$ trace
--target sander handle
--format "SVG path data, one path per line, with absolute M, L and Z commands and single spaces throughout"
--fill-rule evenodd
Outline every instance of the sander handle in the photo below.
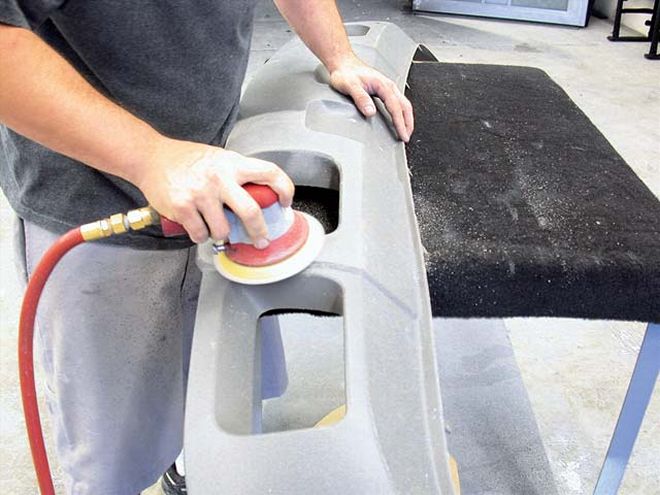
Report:
M 248 194 L 257 202 L 262 209 L 270 206 L 278 201 L 278 197 L 274 190 L 267 185 L 263 185 L 251 183 L 247 183 L 242 186 Z M 163 234 L 166 237 L 175 237 L 188 235 L 187 232 L 182 225 L 161 215 L 160 218 L 160 222 Z
M 160 223 L 164 237 L 168 237 L 187 236 L 188 234 L 182 225 L 171 220 L 164 216 L 160 216 Z

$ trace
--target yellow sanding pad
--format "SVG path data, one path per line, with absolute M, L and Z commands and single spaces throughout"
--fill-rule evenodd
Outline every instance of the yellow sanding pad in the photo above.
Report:
M 317 257 L 323 246 L 325 238 L 325 233 L 321 224 L 313 216 L 300 212 L 307 222 L 309 229 L 307 241 L 298 251 L 289 257 L 273 265 L 254 267 L 239 264 L 229 259 L 225 253 L 221 252 L 214 256 L 215 267 L 222 276 L 234 282 L 249 285 L 262 285 L 277 282 L 298 274 L 310 265 Z

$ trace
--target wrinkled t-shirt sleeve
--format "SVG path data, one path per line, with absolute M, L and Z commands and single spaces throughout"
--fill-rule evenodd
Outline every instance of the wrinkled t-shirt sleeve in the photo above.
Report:
M 60 7 L 67 0 L 0 0 L 0 23 L 6 24 L 19 27 L 34 29 L 38 28 L 51 13 Z

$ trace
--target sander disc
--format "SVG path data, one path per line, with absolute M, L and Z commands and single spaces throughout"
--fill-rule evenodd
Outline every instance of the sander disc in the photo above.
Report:
M 214 263 L 216 268 L 222 276 L 234 282 L 249 285 L 262 285 L 280 281 L 297 274 L 309 266 L 316 258 L 322 249 L 325 238 L 325 232 L 320 222 L 310 215 L 300 212 L 294 212 L 306 222 L 308 231 L 306 240 L 299 249 L 284 259 L 268 265 L 260 266 L 250 266 L 238 263 L 229 258 L 225 252 L 221 252 L 214 256 Z M 263 251 L 268 251 L 270 247 Z

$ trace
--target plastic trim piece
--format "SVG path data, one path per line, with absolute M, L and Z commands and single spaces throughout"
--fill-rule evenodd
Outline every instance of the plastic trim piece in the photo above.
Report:
M 396 140 L 387 116 L 364 119 L 348 99 L 327 86 L 327 72 L 299 40 L 293 40 L 276 53 L 248 85 L 241 103 L 240 118 L 228 140 L 229 149 L 251 156 L 278 156 L 282 167 L 304 183 L 337 188 L 328 175 L 328 162 L 337 167 L 340 184 L 340 225 L 329 235 L 316 262 L 298 276 L 267 286 L 241 286 L 223 279 L 214 269 L 210 250 L 201 247 L 198 261 L 203 273 L 195 332 L 187 400 L 185 447 L 189 493 L 273 494 L 453 494 L 435 356 L 427 280 L 410 187 L 404 144 Z M 334 313 L 340 303 L 344 317 L 345 366 L 347 412 L 344 419 L 332 427 L 259 434 L 261 403 L 260 337 L 256 326 L 260 314 L 283 308 Z M 417 44 L 391 23 L 349 24 L 353 48 L 362 59 L 391 77 L 402 91 Z M 324 157 L 304 163 L 295 157 Z

